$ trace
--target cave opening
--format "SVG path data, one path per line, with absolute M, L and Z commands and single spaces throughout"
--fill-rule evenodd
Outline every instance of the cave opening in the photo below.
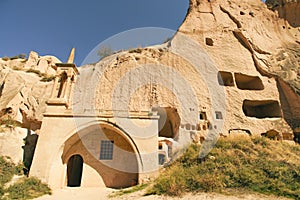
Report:
M 256 100 L 244 100 L 242 109 L 243 109 L 244 114 L 249 117 L 253 117 L 261 119 L 264 118 L 278 118 L 282 117 L 280 106 L 278 101 L 270 100 L 264 100 L 260 101 Z
M 219 71 L 217 77 L 218 75 L 218 83 L 223 86 L 234 86 L 234 82 L 232 73 L 231 72 Z
M 264 86 L 261 79 L 257 76 L 251 76 L 239 73 L 235 73 L 235 81 L 238 88 L 242 90 L 263 90 L 264 88 Z

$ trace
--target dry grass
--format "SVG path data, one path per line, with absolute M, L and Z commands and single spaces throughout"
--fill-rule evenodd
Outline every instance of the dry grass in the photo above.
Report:
M 1 117 L 0 120 L 0 129 L 1 131 L 5 131 L 4 130 L 1 126 L 10 127 L 12 127 L 13 128 L 18 126 L 21 127 L 21 123 L 15 120 L 12 117 L 8 116 L 4 116 L 6 117 Z
M 282 196 L 288 197 L 296 199 L 300 199 L 300 146 L 296 146 L 281 142 L 272 141 L 268 139 L 260 137 L 230 137 L 225 139 L 221 138 L 217 143 L 215 147 L 209 154 L 207 159 L 199 163 L 197 159 L 200 147 L 193 144 L 182 157 L 166 170 L 155 182 L 154 186 L 148 190 L 148 194 L 166 194 L 176 196 L 180 196 L 187 192 L 223 192 L 229 189 L 250 191 L 264 194 Z
M 11 162 L 9 158 L 3 157 L 0 156 L 0 199 L 2 200 L 15 199 L 23 200 L 28 199 L 32 199 L 41 196 L 45 194 L 51 194 L 51 191 L 49 187 L 36 178 L 33 177 L 29 178 L 25 177 L 16 183 L 15 183 L 7 188 L 4 187 L 4 185 L 11 181 L 14 175 L 22 175 L 22 170 L 24 166 L 21 164 L 16 166 L 16 165 Z

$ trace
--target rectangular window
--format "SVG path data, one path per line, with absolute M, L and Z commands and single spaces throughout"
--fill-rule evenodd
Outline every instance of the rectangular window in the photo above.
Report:
M 107 140 L 103 140 L 102 142 L 101 140 L 100 153 L 100 160 L 112 160 L 113 158 L 113 151 L 114 141 Z
M 200 120 L 207 120 L 207 117 L 206 112 L 200 112 L 200 115 L 199 116 Z
M 218 111 L 215 112 L 216 116 L 216 119 L 223 119 L 222 112 Z

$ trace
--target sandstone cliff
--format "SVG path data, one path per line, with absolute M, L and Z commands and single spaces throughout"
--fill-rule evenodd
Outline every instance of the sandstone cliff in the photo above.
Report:
M 53 56 L 47 56 L 39 57 L 37 53 L 31 52 L 28 59 L 20 58 L 13 58 L 15 59 L 6 58 L 0 59 L 0 117 L 9 117 L 18 122 L 23 126 L 32 130 L 36 130 L 40 128 L 41 123 L 46 107 L 45 101 L 49 98 L 52 87 L 51 81 L 56 73 L 53 67 L 55 63 L 60 62 L 58 59 Z
M 299 1 L 279 1 L 269 8 L 259 0 L 190 0 L 190 6 L 186 18 L 171 42 L 161 46 L 125 51 L 101 60 L 99 63 L 79 68 L 80 74 L 78 81 L 79 89 L 74 91 L 78 98 L 73 98 L 76 111 L 82 112 L 90 109 L 107 110 L 112 110 L 114 96 L 121 103 L 129 93 L 129 109 L 133 111 L 140 111 L 149 110 L 154 105 L 171 108 L 176 108 L 181 118 L 181 126 L 179 121 L 175 122 L 172 129 L 195 133 L 197 126 L 188 123 L 194 115 L 198 118 L 198 110 L 205 110 L 212 106 L 208 95 L 210 91 L 205 82 L 193 66 L 198 64 L 207 67 L 215 65 L 218 70 L 233 77 L 232 81 L 240 79 L 242 83 L 245 78 L 254 77 L 260 80 L 263 85 L 259 90 L 255 89 L 245 90 L 234 86 L 225 88 L 228 103 L 226 109 L 228 118 L 225 127 L 228 130 L 235 128 L 250 130 L 254 133 L 261 133 L 271 129 L 275 129 L 283 133 L 290 133 L 292 129 L 299 127 L 300 115 L 300 68 L 300 54 Z M 24 127 L 34 130 L 39 130 L 46 106 L 45 102 L 49 98 L 53 84 L 52 78 L 56 73 L 54 64 L 60 62 L 57 58 L 50 56 L 39 57 L 36 52 L 31 52 L 28 59 L 0 59 L 0 117 L 10 116 Z M 251 101 L 257 103 L 269 100 L 279 103 L 283 118 L 273 120 L 265 119 L 258 120 L 246 116 L 242 109 L 244 101 Z M 190 54 L 180 50 L 181 44 L 180 34 L 192 39 L 200 45 L 203 51 L 199 52 L 191 46 L 185 44 L 190 51 L 196 50 Z M 188 98 L 181 102 L 178 96 L 185 96 L 186 85 L 192 88 L 199 102 L 198 107 L 194 110 L 190 107 L 193 102 Z M 148 74 L 141 75 L 139 71 L 133 71 L 137 65 L 173 66 L 167 70 L 158 68 L 155 72 L 148 69 Z M 134 88 L 135 84 L 152 78 L 162 73 L 166 74 L 160 79 L 165 81 L 166 85 L 157 84 L 154 82 L 139 88 Z M 114 91 L 120 80 L 128 72 L 132 73 L 120 90 Z M 184 76 L 186 82 L 179 83 L 174 72 Z M 183 110 L 190 110 L 192 115 L 183 116 Z M 206 118 L 214 118 L 208 111 Z M 174 81 L 180 87 L 174 89 Z M 84 87 L 96 94 L 86 92 Z M 130 91 L 129 85 L 133 86 L 134 91 Z M 201 54 L 200 59 L 195 56 Z M 97 81 L 97 85 L 93 81 Z
M 299 1 L 278 1 L 274 9 L 279 10 L 279 14 L 267 8 L 267 5 L 258 0 L 237 0 L 233 1 L 209 0 L 205 1 L 191 0 L 189 10 L 185 20 L 181 27 L 179 28 L 179 32 L 188 35 L 198 41 L 201 46 L 206 50 L 220 69 L 231 71 L 237 71 L 248 74 L 254 69 L 258 71 L 263 76 L 276 78 L 280 92 L 280 98 L 286 120 L 294 127 L 299 126 L 300 116 L 300 72 L 299 68 L 300 64 L 300 35 L 299 20 L 300 16 Z
M 58 59 L 52 56 L 39 57 L 37 53 L 31 52 L 28 59 L 22 58 L 7 58 L 0 59 L 0 155 L 10 156 L 15 163 L 23 161 L 26 167 L 30 167 L 31 160 L 35 146 L 35 143 L 30 146 L 27 141 L 30 138 L 36 138 L 34 130 L 37 134 L 41 126 L 43 115 L 46 109 L 46 101 L 50 96 L 52 88 L 52 78 L 56 71 L 52 67 L 56 62 L 60 62 Z

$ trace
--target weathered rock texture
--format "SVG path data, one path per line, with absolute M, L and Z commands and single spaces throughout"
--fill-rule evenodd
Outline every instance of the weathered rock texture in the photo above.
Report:
M 216 67 L 214 80 L 219 72 L 224 82 L 226 94 L 226 117 L 224 117 L 224 129 L 220 130 L 223 134 L 238 130 L 248 130 L 252 133 L 257 134 L 273 129 L 280 130 L 281 133 L 290 135 L 291 129 L 299 127 L 300 109 L 300 87 L 299 83 L 300 47 L 298 42 L 300 37 L 299 29 L 292 27 L 286 20 L 278 18 L 278 15 L 259 0 L 251 0 L 245 1 L 239 0 L 231 1 L 211 0 L 201 1 L 191 0 L 189 10 L 184 22 L 173 39 L 168 45 L 134 50 L 117 54 L 104 59 L 97 64 L 82 67 L 78 82 L 81 87 L 89 88 L 90 92 L 80 89 L 75 102 L 75 107 L 81 111 L 89 109 L 104 110 L 124 109 L 123 105 L 128 105 L 128 110 L 137 112 L 143 110 L 150 110 L 153 106 L 176 108 L 181 119 L 181 128 L 187 131 L 188 123 L 193 127 L 198 127 L 198 113 L 205 112 L 210 123 L 215 117 L 215 111 L 218 112 L 218 108 L 212 108 L 212 102 L 211 91 L 216 91 L 221 84 L 215 87 L 206 81 L 207 76 L 203 76 L 204 71 Z M 193 90 L 198 105 L 191 103 L 192 98 L 187 98 L 188 93 L 182 92 L 189 89 Z M 174 80 L 174 72 L 188 82 L 182 83 L 176 76 Z M 193 39 L 201 48 L 196 48 L 188 39 Z M 222 102 L 217 102 L 220 110 Z M 196 132 L 196 128 L 191 128 L 191 132 Z M 291 13 L 298 13 L 294 9 Z M 184 99 L 177 99 L 180 95 Z M 168 70 L 163 66 L 169 66 Z M 160 81 L 155 80 L 158 76 Z M 144 82 L 148 84 L 141 86 Z M 94 86 L 96 81 L 98 86 Z
M 273 77 L 280 83 L 285 84 L 278 84 L 280 95 L 281 105 L 283 106 L 284 116 L 291 126 L 295 128 L 299 126 L 300 108 L 300 101 L 299 97 L 300 91 L 300 73 L 299 69 L 300 63 L 300 31 L 298 22 L 300 17 L 299 1 L 286 2 L 282 8 L 290 15 L 280 19 L 277 13 L 268 9 L 264 3 L 258 0 L 251 0 L 245 1 L 239 0 L 231 1 L 211 0 L 205 1 L 191 0 L 188 14 L 183 24 L 178 31 L 187 35 L 198 41 L 201 46 L 205 49 L 214 61 L 219 69 L 226 71 L 260 75 L 266 77 Z M 213 46 L 206 44 L 207 37 L 214 41 Z
M 31 130 L 36 131 L 40 129 L 44 113 L 46 109 L 46 101 L 50 96 L 53 83 L 50 78 L 51 74 L 55 73 L 54 69 L 49 67 L 54 63 L 51 63 L 59 60 L 52 56 L 40 57 L 35 53 L 31 52 L 28 60 L 26 59 L 7 59 L 9 58 L 0 59 L 0 141 L 0 155 L 10 156 L 15 163 L 22 161 L 29 167 L 31 162 L 34 146 L 24 146 L 24 139 L 28 134 L 31 135 Z M 53 60 L 46 64 L 41 64 L 45 61 L 49 60 Z M 37 60 L 33 61 L 33 56 Z M 21 126 L 22 128 L 16 126 Z
M 0 117 L 7 116 L 9 115 L 12 119 L 17 121 L 23 125 L 23 126 L 32 130 L 36 130 L 40 128 L 41 123 L 46 107 L 46 101 L 50 96 L 53 82 L 51 82 L 51 76 L 56 73 L 55 69 L 53 67 L 55 63 L 60 62 L 58 59 L 52 56 L 39 57 L 37 53 L 31 52 L 28 59 L 0 59 L 0 70 L 1 68 L 0 77 Z
M 160 130 L 159 136 L 167 136 L 181 143 L 185 143 L 192 138 L 198 141 L 209 136 L 205 135 L 210 130 L 218 134 L 229 134 L 233 132 L 240 132 L 258 134 L 272 130 L 281 134 L 280 138 L 291 139 L 292 129 L 299 127 L 300 115 L 300 68 L 300 52 L 299 1 L 287 2 L 281 2 L 271 10 L 261 0 L 190 0 L 190 7 L 185 20 L 172 40 L 166 44 L 158 46 L 126 51 L 105 58 L 96 64 L 79 67 L 80 74 L 76 83 L 72 106 L 60 108 L 62 112 L 88 115 L 92 113 L 99 115 L 127 110 L 123 117 L 127 117 L 133 113 L 137 115 L 143 111 L 149 112 L 165 110 L 169 127 L 160 127 L 170 133 L 164 133 Z M 27 70 L 37 70 L 41 72 L 40 76 L 56 74 L 54 63 L 59 62 L 56 58 L 49 56 L 40 58 L 36 53 L 31 52 L 28 60 L 21 59 L 9 60 L 0 60 L 0 108 L 4 114 L 9 114 L 16 120 L 33 130 L 38 129 L 45 109 L 45 101 L 50 97 L 53 82 L 41 82 L 41 77 L 35 74 L 23 72 Z

